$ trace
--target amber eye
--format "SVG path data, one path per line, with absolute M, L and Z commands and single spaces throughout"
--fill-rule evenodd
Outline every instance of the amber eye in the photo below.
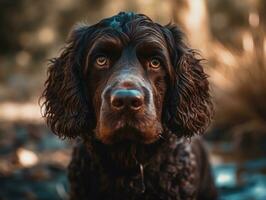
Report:
M 108 62 L 109 62 L 108 58 L 105 56 L 100 56 L 96 58 L 96 62 L 99 67 L 101 67 L 105 66 L 109 64 Z
M 154 60 L 153 58 L 150 62 L 150 67 L 156 69 L 158 69 L 161 65 L 160 61 L 159 60 L 154 58 Z

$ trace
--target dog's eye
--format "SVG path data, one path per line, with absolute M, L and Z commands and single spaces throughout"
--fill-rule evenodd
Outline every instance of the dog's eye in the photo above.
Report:
M 156 69 L 158 69 L 161 65 L 161 63 L 158 59 L 154 58 L 152 59 L 151 59 L 150 63 L 150 67 Z
M 96 58 L 96 64 L 100 67 L 104 67 L 109 65 L 109 59 L 105 56 L 100 56 Z

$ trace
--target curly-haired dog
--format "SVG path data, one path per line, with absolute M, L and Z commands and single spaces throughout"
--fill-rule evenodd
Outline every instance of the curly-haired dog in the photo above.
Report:
M 117 15 L 103 20 L 92 26 L 82 25 L 73 30 L 65 47 L 60 56 L 52 60 L 48 72 L 48 76 L 43 94 L 45 111 L 44 116 L 54 133 L 63 138 L 80 138 L 80 143 L 74 150 L 72 160 L 69 166 L 69 177 L 71 186 L 70 199 L 80 200 L 84 199 L 180 199 L 184 200 L 189 199 L 212 200 L 216 199 L 216 192 L 213 182 L 207 157 L 199 138 L 194 137 L 189 140 L 187 138 L 202 134 L 208 125 L 212 114 L 212 105 L 210 100 L 208 79 L 201 65 L 201 59 L 198 54 L 184 43 L 182 33 L 177 26 L 171 24 L 163 26 L 154 22 L 145 15 L 130 13 L 121 13 Z

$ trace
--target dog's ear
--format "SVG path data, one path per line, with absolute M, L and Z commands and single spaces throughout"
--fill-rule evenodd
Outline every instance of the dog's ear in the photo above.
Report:
M 176 25 L 166 25 L 164 28 L 164 32 L 170 51 L 173 69 L 170 73 L 172 81 L 170 84 L 167 94 L 166 101 L 167 108 L 165 108 L 167 122 L 165 123 L 171 131 L 181 136 L 190 137 L 196 134 L 202 134 L 209 124 L 213 113 L 213 108 L 209 92 L 209 83 L 207 79 L 207 75 L 205 74 L 201 63 L 202 59 L 197 52 L 186 45 L 183 40 L 184 35 Z
M 85 91 L 83 85 L 82 70 L 84 63 L 84 57 L 85 59 L 87 41 L 91 31 L 91 28 L 87 26 L 81 26 L 74 29 L 70 34 L 64 48 L 59 56 L 51 60 L 48 70 L 48 77 L 45 83 L 45 88 L 41 96 L 43 116 L 45 117 L 48 125 L 55 134 L 63 138 L 68 137 L 73 138 L 84 132 L 88 132 L 89 127 L 91 126 L 92 112 L 89 99 L 86 99 Z

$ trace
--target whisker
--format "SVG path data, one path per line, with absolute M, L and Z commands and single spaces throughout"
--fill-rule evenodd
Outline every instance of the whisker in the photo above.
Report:
M 163 134 L 159 134 L 158 137 L 161 139 L 165 140 L 167 139 L 163 136 L 161 135 Z

